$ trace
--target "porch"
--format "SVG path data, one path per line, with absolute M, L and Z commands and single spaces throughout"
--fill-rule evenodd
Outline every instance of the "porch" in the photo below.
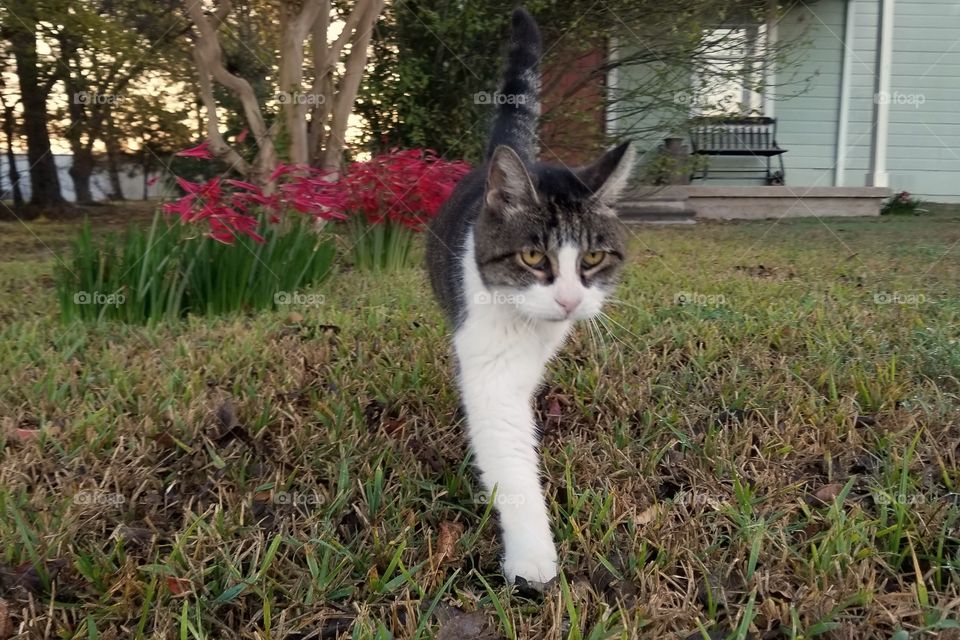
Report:
M 785 186 L 717 186 L 713 184 L 649 186 L 636 186 L 622 197 L 619 207 L 623 219 L 628 222 L 691 223 L 698 219 L 755 219 L 797 217 L 844 217 L 879 216 L 883 201 L 892 193 L 888 187 L 829 187 Z

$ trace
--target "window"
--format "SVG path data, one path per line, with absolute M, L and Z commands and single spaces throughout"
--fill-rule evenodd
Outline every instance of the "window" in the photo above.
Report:
M 766 101 L 760 90 L 764 84 L 764 55 L 767 48 L 767 25 L 754 25 L 745 27 L 711 29 L 704 32 L 704 53 L 694 75 L 693 86 L 697 99 L 693 104 L 693 116 L 755 116 L 764 115 Z

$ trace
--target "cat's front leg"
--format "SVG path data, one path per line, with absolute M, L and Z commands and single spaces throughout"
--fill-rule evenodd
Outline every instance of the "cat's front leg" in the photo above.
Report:
M 540 479 L 538 444 L 538 436 L 531 407 L 528 386 L 516 380 L 517 370 L 490 368 L 476 372 L 468 366 L 461 371 L 461 384 L 467 417 L 469 438 L 484 487 L 493 498 L 501 524 L 504 551 L 503 570 L 509 583 L 520 577 L 539 588 L 557 576 L 557 556 Z

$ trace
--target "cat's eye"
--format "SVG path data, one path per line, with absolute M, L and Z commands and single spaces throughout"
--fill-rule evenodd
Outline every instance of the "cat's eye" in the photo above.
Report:
M 543 252 L 532 250 L 523 250 L 519 255 L 522 262 L 529 267 L 534 268 L 540 268 L 544 266 L 545 262 L 545 255 Z
M 606 256 L 606 252 L 600 251 L 595 251 L 593 252 L 586 252 L 582 254 L 581 259 L 582 263 L 585 268 L 591 268 L 600 264 Z

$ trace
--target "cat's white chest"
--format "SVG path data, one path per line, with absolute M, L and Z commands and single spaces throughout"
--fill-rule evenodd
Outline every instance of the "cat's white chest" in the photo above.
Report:
M 553 322 L 533 320 L 519 315 L 510 302 L 491 295 L 484 286 L 477 270 L 470 237 L 463 259 L 464 279 L 464 296 L 466 300 L 466 318 L 453 337 L 460 362 L 461 376 L 496 376 L 488 381 L 502 388 L 515 389 L 521 393 L 530 393 L 538 384 L 546 362 L 554 355 L 568 333 L 572 323 L 568 321 Z

